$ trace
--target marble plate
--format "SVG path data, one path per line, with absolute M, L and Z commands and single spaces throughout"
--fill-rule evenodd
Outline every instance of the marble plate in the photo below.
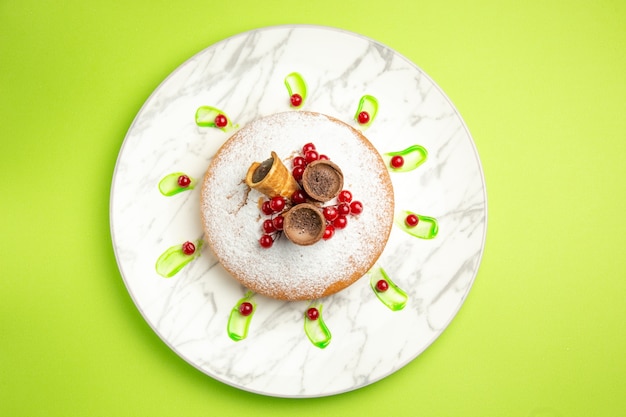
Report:
M 169 347 L 190 364 L 215 379 L 247 391 L 280 397 L 315 397 L 340 393 L 366 386 L 402 368 L 436 340 L 460 309 L 476 276 L 484 246 L 487 214 L 485 187 L 479 158 L 466 125 L 446 95 L 422 70 L 398 53 L 366 37 L 336 29 L 312 26 L 279 26 L 259 29 L 233 36 L 205 49 L 181 65 L 154 91 L 137 115 L 122 145 L 112 182 L 110 214 L 112 238 L 119 267 L 129 293 L 146 321 Z M 409 296 L 405 309 L 392 311 L 375 297 L 366 275 L 346 290 L 322 300 L 325 319 L 333 338 L 325 350 L 312 345 L 303 331 L 303 317 L 307 302 L 287 303 L 256 295 L 257 308 L 246 339 L 235 343 L 225 331 L 230 311 L 246 290 L 226 274 L 205 245 L 200 256 L 169 279 L 156 274 L 155 261 L 169 247 L 202 237 L 199 209 L 199 187 L 170 197 L 163 196 L 156 186 L 165 175 L 182 171 L 201 181 L 211 157 L 230 134 L 214 128 L 199 128 L 193 120 L 197 107 L 207 104 L 222 109 L 239 127 L 261 116 L 291 110 L 284 77 L 291 72 L 299 72 L 308 84 L 309 95 L 302 109 L 328 114 L 357 126 L 353 119 L 360 98 L 365 94 L 374 95 L 381 104 L 375 122 L 364 133 L 381 153 L 403 149 L 418 143 L 429 151 L 428 161 L 412 172 L 392 173 L 397 209 L 405 209 L 438 218 L 439 232 L 435 239 L 416 239 L 395 226 L 386 248 L 378 263 Z

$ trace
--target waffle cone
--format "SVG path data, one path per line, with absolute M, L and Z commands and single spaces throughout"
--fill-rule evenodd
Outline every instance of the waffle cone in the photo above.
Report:
M 287 199 L 291 198 L 292 194 L 300 188 L 289 169 L 285 166 L 276 153 L 272 151 L 269 159 L 261 163 L 257 162 L 252 163 L 246 175 L 245 181 L 248 186 L 270 197 L 281 196 Z M 263 172 L 267 170 L 267 174 Z
M 326 226 L 326 222 L 323 216 L 321 209 L 314 205 L 309 203 L 304 203 L 292 207 L 284 216 L 283 231 L 288 239 L 292 242 L 299 245 L 306 246 L 311 245 L 319 241 L 323 237 Z
M 305 191 L 308 195 L 315 200 L 322 202 L 326 202 L 336 197 L 343 188 L 343 174 L 340 168 L 335 164 L 328 160 L 319 160 L 311 163 L 305 168 L 302 180 L 302 184 Z

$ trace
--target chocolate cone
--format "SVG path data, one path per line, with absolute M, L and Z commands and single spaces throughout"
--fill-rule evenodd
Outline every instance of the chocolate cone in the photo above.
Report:
M 325 202 L 330 200 L 337 196 L 343 187 L 343 175 L 341 169 L 335 164 L 327 160 L 319 160 L 311 163 L 304 170 L 302 181 L 302 185 L 306 193 L 312 198 L 321 202 Z
M 314 244 L 323 237 L 326 226 L 325 220 L 320 209 L 313 204 L 303 203 L 293 207 L 284 214 L 283 231 L 286 237 L 292 242 L 296 244 L 305 246 Z

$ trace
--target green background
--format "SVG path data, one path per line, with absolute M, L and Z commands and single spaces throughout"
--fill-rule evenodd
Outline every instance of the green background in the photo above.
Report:
M 0 416 L 193 416 L 266 415 L 279 416 L 362 415 L 563 417 L 568 416 L 623 416 L 626 412 L 626 177 L 626 3 L 622 1 L 364 1 L 186 1 L 1 0 L 0 5 L 0 157 L 1 189 L 0 222 Z M 405 55 L 429 74 L 455 103 L 472 133 L 483 164 L 487 186 L 489 217 L 486 248 L 478 276 L 463 308 L 442 336 L 416 360 L 386 379 L 356 391 L 328 398 L 300 400 L 271 398 L 240 391 L 209 378 L 180 359 L 150 330 L 130 299 L 117 268 L 110 237 L 108 212 L 110 185 L 118 151 L 131 122 L 148 96 L 171 71 L 196 52 L 226 37 L 255 28 L 286 23 L 306 23 L 338 27 L 371 37 Z

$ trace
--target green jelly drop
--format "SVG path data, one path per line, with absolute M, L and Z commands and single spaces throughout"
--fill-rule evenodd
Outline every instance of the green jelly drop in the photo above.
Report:
M 307 86 L 305 81 L 301 75 L 297 72 L 293 72 L 286 76 L 284 81 L 288 91 L 290 97 L 295 94 L 299 94 L 302 98 L 302 102 L 299 107 L 303 105 L 307 97 Z
M 322 312 L 322 304 L 313 302 L 309 306 L 307 310 L 304 314 L 304 329 L 307 336 L 313 345 L 319 348 L 325 348 L 330 342 L 332 337 L 330 332 L 323 319 Z M 316 308 L 319 313 L 318 319 L 312 320 L 309 318 L 307 313 L 309 308 Z
M 253 298 L 255 293 L 251 291 L 248 291 L 243 298 L 238 301 L 231 311 L 227 326 L 227 331 L 228 335 L 232 340 L 237 341 L 243 340 L 247 337 L 250 324 L 253 316 L 256 311 L 257 305 Z M 241 314 L 240 309 L 241 304 L 248 301 L 252 306 L 252 311 L 249 315 L 245 316 Z
M 210 106 L 202 106 L 197 109 L 195 116 L 195 120 L 197 125 L 201 127 L 211 127 L 218 128 L 225 132 L 229 131 L 237 127 L 237 125 L 233 125 L 230 118 L 224 112 L 217 108 Z M 227 120 L 227 124 L 223 127 L 218 127 L 215 122 L 216 117 L 220 114 L 225 116 Z
M 360 127 L 364 130 L 368 128 L 374 121 L 378 110 L 378 103 L 377 99 L 373 96 L 369 95 L 363 95 L 360 100 L 358 107 L 354 117 Z M 367 112 L 369 116 L 369 120 L 365 123 L 359 123 L 359 116 L 361 112 Z
M 432 239 L 436 237 L 439 230 L 437 221 L 435 218 L 418 214 L 407 210 L 404 210 L 395 216 L 394 221 L 398 227 L 410 235 L 422 239 Z M 413 226 L 406 225 L 406 217 L 412 214 L 418 217 L 418 221 L 417 225 Z
M 156 262 L 155 268 L 157 273 L 162 276 L 168 278 L 172 277 L 175 275 L 185 266 L 200 255 L 200 250 L 203 243 L 203 240 L 198 240 L 194 243 L 196 248 L 194 253 L 190 255 L 185 254 L 182 249 L 182 244 L 170 247 L 160 255 Z
M 386 306 L 393 311 L 398 311 L 403 309 L 406 305 L 408 299 L 408 295 L 392 281 L 382 267 L 378 267 L 369 271 L 370 279 L 370 285 L 379 300 Z M 385 280 L 388 284 L 388 289 L 385 291 L 379 291 L 376 284 L 381 280 Z
M 196 184 L 196 180 L 190 176 L 188 176 L 191 180 L 190 184 L 186 187 L 181 187 L 178 183 L 178 178 L 185 174 L 181 172 L 177 172 L 166 175 L 159 183 L 158 187 L 161 194 L 165 196 L 172 196 L 187 190 L 192 190 Z
M 423 147 L 417 144 L 409 147 L 401 151 L 393 152 L 389 152 L 382 155 L 384 161 L 386 165 L 391 172 L 408 172 L 414 170 L 426 161 L 428 154 L 427 150 Z M 404 164 L 398 168 L 391 167 L 391 159 L 395 156 L 401 156 L 404 160 Z

